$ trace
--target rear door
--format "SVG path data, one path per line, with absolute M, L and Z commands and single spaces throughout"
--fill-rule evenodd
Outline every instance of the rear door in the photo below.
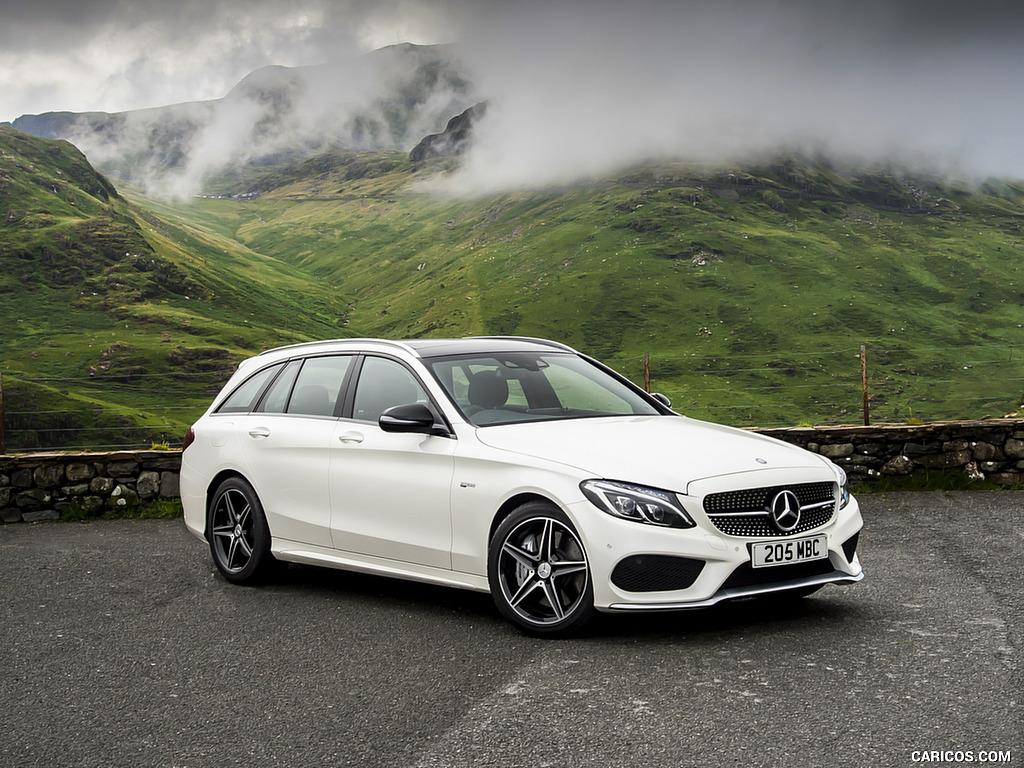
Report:
M 335 415 L 345 379 L 354 358 L 350 355 L 334 355 L 290 361 L 277 377 L 256 410 L 239 420 L 239 437 L 249 470 L 248 475 L 264 506 L 271 531 L 276 538 L 327 547 L 331 547 L 329 485 L 328 478 L 331 442 L 338 420 Z

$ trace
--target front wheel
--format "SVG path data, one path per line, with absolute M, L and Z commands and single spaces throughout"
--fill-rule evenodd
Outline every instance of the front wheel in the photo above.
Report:
M 210 502 L 207 528 L 212 557 L 216 566 L 225 579 L 235 584 L 254 584 L 263 581 L 278 565 L 271 553 L 271 537 L 261 503 L 254 489 L 240 477 L 226 479 L 219 485 Z
M 488 559 L 488 576 L 493 599 L 503 616 L 524 632 L 538 636 L 565 636 L 577 633 L 594 614 L 592 581 L 585 550 L 580 539 L 567 516 L 551 504 L 544 502 L 530 502 L 518 508 L 501 523 L 492 538 Z

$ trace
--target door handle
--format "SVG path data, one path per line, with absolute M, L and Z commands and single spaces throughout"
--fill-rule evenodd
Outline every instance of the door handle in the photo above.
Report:
M 364 438 L 363 434 L 356 432 L 348 432 L 339 436 L 339 440 L 343 443 L 348 444 L 356 443 L 357 444 L 362 442 Z
M 247 432 L 253 438 L 264 438 L 269 437 L 271 433 L 269 428 L 263 427 L 254 427 Z

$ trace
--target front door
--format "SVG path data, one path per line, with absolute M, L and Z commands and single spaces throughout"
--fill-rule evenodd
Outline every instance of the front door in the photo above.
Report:
M 367 356 L 362 363 L 352 403 L 352 418 L 338 421 L 331 444 L 330 487 L 333 544 L 336 549 L 393 560 L 448 569 L 451 565 L 451 530 L 450 499 L 456 440 L 448 437 L 384 432 L 376 423 L 381 412 L 391 406 L 423 403 L 433 407 L 426 392 L 414 374 L 402 364 L 389 358 Z

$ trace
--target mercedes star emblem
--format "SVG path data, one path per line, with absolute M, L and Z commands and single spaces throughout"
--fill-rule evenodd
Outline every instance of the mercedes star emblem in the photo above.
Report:
M 800 504 L 796 494 L 789 490 L 782 490 L 772 500 L 769 512 L 773 523 L 780 532 L 787 533 L 792 532 L 798 525 L 800 521 Z

